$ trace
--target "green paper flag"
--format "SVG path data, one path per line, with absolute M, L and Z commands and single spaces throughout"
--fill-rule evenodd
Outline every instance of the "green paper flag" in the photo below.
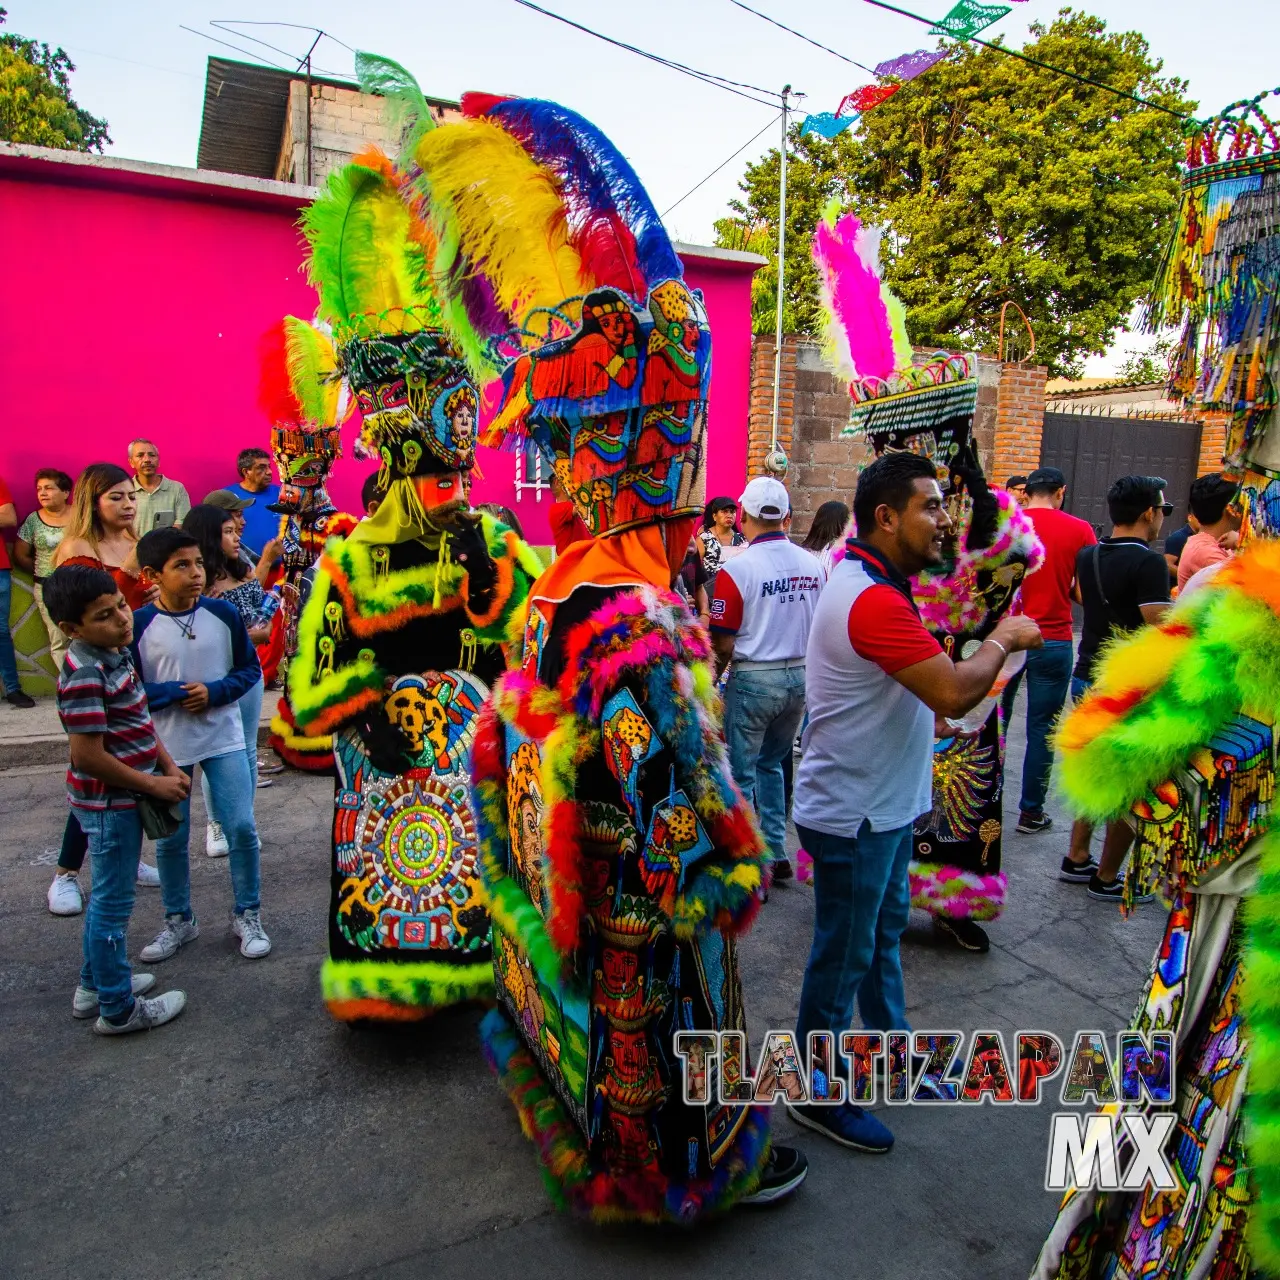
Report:
M 982 4 L 972 0 L 959 0 L 949 13 L 932 28 L 930 34 L 943 35 L 959 40 L 965 40 L 989 26 L 1011 11 L 1011 6 L 1002 4 Z

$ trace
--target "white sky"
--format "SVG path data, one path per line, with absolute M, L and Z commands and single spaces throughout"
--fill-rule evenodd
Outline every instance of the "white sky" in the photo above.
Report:
M 768 131 L 670 214 L 667 226 L 678 239 L 707 243 L 748 161 L 777 143 L 776 112 L 601 42 L 506 0 L 365 0 L 260 0 L 223 7 L 214 0 L 6 0 L 8 30 L 64 46 L 77 66 L 72 87 L 79 104 L 109 121 L 113 155 L 164 163 L 194 166 L 207 56 L 239 54 L 179 28 L 181 23 L 293 67 L 313 36 L 287 27 L 240 29 L 294 54 L 296 61 L 208 26 L 208 19 L 251 19 L 322 27 L 348 45 L 393 56 L 415 73 L 427 94 L 455 98 L 468 89 L 554 98 L 577 109 L 602 128 L 625 153 L 664 212 L 761 128 Z M 629 43 L 720 76 L 778 90 L 787 82 L 806 94 L 805 109 L 832 112 L 843 95 L 872 77 L 722 0 L 650 0 L 629 4 L 591 0 L 537 0 L 541 5 Z M 1142 30 L 1168 73 L 1185 77 L 1203 115 L 1274 85 L 1280 9 L 1274 0 L 1225 0 L 1217 21 L 1208 21 L 1202 0 L 1085 0 L 1078 6 L 1105 19 L 1112 30 Z M 925 26 L 857 0 L 748 0 L 760 9 L 868 66 L 905 52 L 935 45 Z M 1027 0 L 983 35 L 1001 34 L 1017 48 L 1033 20 L 1051 21 L 1058 8 L 1051 0 Z M 346 77 L 352 73 L 352 54 L 325 39 L 314 54 L 317 66 Z M 941 17 L 949 0 L 896 0 L 905 8 Z M 1091 362 L 1088 372 L 1111 372 L 1114 358 Z

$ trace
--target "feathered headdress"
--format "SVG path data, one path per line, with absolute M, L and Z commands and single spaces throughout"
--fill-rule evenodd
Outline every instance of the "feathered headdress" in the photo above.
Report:
M 710 365 L 710 336 L 701 299 L 683 284 L 683 269 L 652 202 L 627 161 L 598 129 L 562 105 L 468 93 L 463 100 L 464 121 L 435 128 L 421 138 L 414 153 L 420 208 L 437 241 L 434 271 L 446 307 L 461 311 L 481 341 L 468 348 L 477 375 L 502 374 L 503 398 L 485 443 L 516 444 L 530 438 L 547 455 L 579 514 L 596 533 L 701 509 L 704 419 Z
M 371 147 L 329 178 L 324 192 L 304 211 L 301 224 L 310 248 L 306 273 L 320 293 L 319 316 L 332 327 L 338 346 L 338 365 L 363 414 L 362 443 L 383 460 L 385 478 L 467 470 L 473 465 L 477 396 L 431 280 L 430 264 L 439 249 L 429 228 L 415 213 L 390 158 Z M 300 373 L 314 355 L 299 335 L 292 352 Z

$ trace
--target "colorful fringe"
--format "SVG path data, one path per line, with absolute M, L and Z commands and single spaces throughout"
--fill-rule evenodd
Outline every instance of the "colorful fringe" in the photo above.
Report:
M 1072 811 L 1097 823 L 1122 816 L 1240 711 L 1272 722 L 1280 716 L 1280 541 L 1257 541 L 1236 555 L 1206 586 L 1177 604 L 1161 625 L 1116 639 L 1101 656 L 1090 691 L 1062 722 L 1056 738 L 1061 757 L 1059 783 Z
M 924 863 L 912 860 L 909 866 L 911 905 L 932 915 L 955 919 L 989 921 L 999 916 L 1005 903 L 1008 877 L 1002 872 L 991 875 L 981 875 L 942 863 Z
M 990 604 L 978 591 L 977 574 L 985 571 L 996 573 L 1014 557 L 1026 557 L 1024 576 L 1037 570 L 1044 561 L 1044 548 L 1035 532 L 1034 526 L 1007 490 L 991 490 L 998 507 L 996 533 L 987 547 L 959 550 L 954 567 L 940 573 L 923 572 L 912 581 L 912 594 L 924 623 L 931 631 L 960 635 L 978 630 L 987 620 Z
M 456 965 L 430 961 L 403 963 L 376 961 L 340 961 L 326 958 L 321 973 L 323 999 L 332 1015 L 340 1020 L 410 1021 L 424 1018 L 439 1008 L 474 1000 L 492 1001 L 495 991 L 492 964 L 487 956 L 481 961 Z
M 587 1143 L 544 1080 L 539 1067 L 502 1009 L 491 1010 L 481 1022 L 481 1035 L 485 1056 L 516 1108 L 524 1134 L 537 1146 L 545 1184 L 555 1204 L 595 1221 L 689 1225 L 708 1216 L 725 1211 L 757 1188 L 770 1148 L 768 1108 L 753 1107 L 725 1161 L 710 1179 L 678 1183 L 653 1174 L 612 1175 L 591 1171 Z
M 285 764 L 303 771 L 315 773 L 332 773 L 334 768 L 333 741 L 331 734 L 308 736 L 299 731 L 286 695 L 282 695 L 270 724 L 269 746 Z

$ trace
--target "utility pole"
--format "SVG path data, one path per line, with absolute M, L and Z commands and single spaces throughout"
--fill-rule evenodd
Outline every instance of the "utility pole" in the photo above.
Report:
M 785 473 L 787 465 L 785 454 L 780 451 L 778 443 L 779 412 L 783 333 L 783 316 L 785 281 L 785 245 L 787 194 L 787 165 L 788 101 L 792 85 L 786 84 L 782 91 L 780 170 L 780 195 L 778 229 L 777 280 L 774 377 L 770 452 L 766 460 L 766 469 L 779 474 Z
M 311 100 L 312 78 L 312 54 L 324 32 L 317 31 L 317 35 L 303 60 L 306 70 L 306 115 L 305 119 L 306 129 L 305 181 L 308 186 L 313 185 L 312 132 L 312 104 Z

